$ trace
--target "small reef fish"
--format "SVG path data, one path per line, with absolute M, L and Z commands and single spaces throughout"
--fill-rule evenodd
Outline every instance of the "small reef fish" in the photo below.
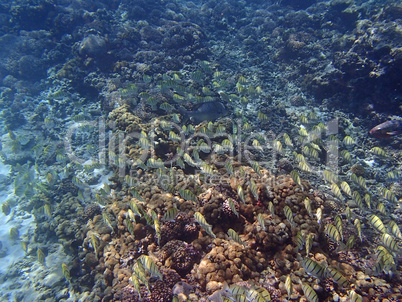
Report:
M 391 120 L 380 124 L 376 126 L 369 131 L 370 135 L 377 138 L 389 138 L 399 134 L 402 132 L 402 120 Z
M 319 279 L 323 279 L 325 276 L 325 268 L 321 265 L 315 261 L 309 258 L 305 258 L 303 259 L 299 260 L 301 265 L 304 269 L 308 275 L 312 276 Z
M 319 300 L 317 294 L 308 284 L 304 283 L 301 282 L 302 287 L 304 294 L 306 298 L 309 302 L 318 302 Z
M 213 121 L 228 114 L 228 110 L 226 108 L 223 103 L 217 101 L 208 102 L 202 103 L 199 107 L 192 111 L 188 111 L 183 108 L 179 108 L 179 111 L 184 117 L 183 121 L 189 120 L 194 123 L 198 124 L 204 121 Z

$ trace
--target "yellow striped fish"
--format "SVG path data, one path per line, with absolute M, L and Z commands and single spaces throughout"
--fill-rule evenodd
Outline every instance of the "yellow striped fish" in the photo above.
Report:
M 364 196 L 364 199 L 368 208 L 371 209 L 371 201 L 372 199 L 370 194 L 368 193 L 367 192 Z
M 139 205 L 132 199 L 130 199 L 129 204 L 131 210 L 132 210 L 134 214 L 140 217 L 142 216 L 142 214 L 140 210 Z
M 310 172 L 312 171 L 311 169 L 306 162 L 299 162 L 299 164 L 298 165 L 301 170 L 306 172 Z
M 295 238 L 295 244 L 297 248 L 297 250 L 301 250 L 302 249 L 305 242 L 303 237 L 301 231 L 299 230 L 296 235 Z
M 309 258 L 305 258 L 301 260 L 301 266 L 303 267 L 307 274 L 316 278 L 321 279 L 325 277 L 325 273 L 324 266 L 323 268 L 320 264 L 313 260 Z
M 382 233 L 386 233 L 386 229 L 385 226 L 379 217 L 373 214 L 368 217 L 368 220 L 372 227 L 378 231 Z
M 336 242 L 339 242 L 340 240 L 340 235 L 338 231 L 335 226 L 331 224 L 327 224 L 324 230 L 327 236 L 331 239 Z
M 362 237 L 361 222 L 360 221 L 357 217 L 354 222 L 354 224 L 356 228 L 359 238 L 362 243 L 362 240 L 363 242 Z
M 285 145 L 289 147 L 293 147 L 293 144 L 288 134 L 286 133 L 284 133 L 283 136 L 284 141 Z
M 239 217 L 239 214 L 237 210 L 234 202 L 233 199 L 229 198 L 228 201 L 230 207 L 233 213 L 238 217 Z
M 355 236 L 352 234 L 348 239 L 346 243 L 346 248 L 347 250 L 351 250 L 353 247 L 355 243 Z
M 351 137 L 349 136 L 345 136 L 342 142 L 343 142 L 344 145 L 349 146 L 355 144 L 355 140 Z
M 402 239 L 402 234 L 398 226 L 395 221 L 391 220 L 388 224 L 388 228 L 395 237 L 399 239 Z
M 354 183 L 359 184 L 359 181 L 357 175 L 355 173 L 351 173 L 350 176 L 350 178 Z
M 317 208 L 316 215 L 317 219 L 317 223 L 320 224 L 322 220 L 322 210 L 321 208 Z
M 362 199 L 360 193 L 357 191 L 353 191 L 353 198 L 356 203 L 358 207 L 362 209 L 363 207 Z
M 288 299 L 290 299 L 290 297 L 293 292 L 293 286 L 290 275 L 288 275 L 285 281 L 285 288 L 287 292 L 288 296 Z
M 175 206 L 167 210 L 162 219 L 162 220 L 167 221 L 173 221 L 177 215 L 178 211 L 177 207 Z
M 161 237 L 161 233 L 160 222 L 158 218 L 158 215 L 154 212 L 152 212 L 156 214 L 154 216 L 153 214 L 154 225 L 155 233 L 157 238 L 158 246 L 160 243 Z
M 256 175 L 262 176 L 262 174 L 258 163 L 254 161 L 252 161 L 251 164 L 252 169 L 258 174 Z
M 309 198 L 307 196 L 304 200 L 304 204 L 307 212 L 310 217 L 313 217 L 311 205 L 311 202 Z
M 358 184 L 363 188 L 367 190 L 366 181 L 362 176 L 359 176 L 358 179 Z
M 332 278 L 334 282 L 343 287 L 347 287 L 348 286 L 348 282 L 347 280 L 340 272 L 333 268 L 329 267 L 327 267 L 325 271 L 326 271 L 326 276 Z
M 91 234 L 91 245 L 94 251 L 96 258 L 97 260 L 98 258 L 98 249 L 100 244 L 100 240 L 98 236 L 94 234 Z
M 348 162 L 351 162 L 352 160 L 352 155 L 346 150 L 342 150 L 340 153 L 343 158 Z
M 275 217 L 275 208 L 272 202 L 270 201 L 268 205 L 268 208 L 272 216 Z
M 128 209 L 127 214 L 128 218 L 133 222 L 135 223 L 136 222 L 135 215 L 131 209 Z
M 127 229 L 132 236 L 134 236 L 134 227 L 130 219 L 128 218 L 126 218 L 125 221 Z
M 262 302 L 271 301 L 271 297 L 269 293 L 265 288 L 261 287 L 256 287 L 255 289 L 258 293 L 261 299 L 260 298 L 260 302 L 262 298 Z
M 257 201 L 259 198 L 257 186 L 253 180 L 251 178 L 250 183 L 250 190 L 252 194 L 255 198 Z
M 349 207 L 348 205 L 345 210 L 345 214 L 348 221 L 352 221 L 351 220 L 352 213 L 350 208 Z
M 386 247 L 389 251 L 397 253 L 401 250 L 400 249 L 395 239 L 390 235 L 386 233 L 383 233 L 381 237 L 382 242 L 384 247 Z
M 383 203 L 379 203 L 377 206 L 377 209 L 381 214 L 386 215 L 386 211 L 385 207 Z
M 265 220 L 262 213 L 259 213 L 257 216 L 257 220 L 263 230 L 265 230 Z
M 386 153 L 382 148 L 378 147 L 373 147 L 370 151 L 374 154 L 381 157 L 386 157 L 387 155 Z
M 277 140 L 274 140 L 273 143 L 273 148 L 276 152 L 281 153 L 283 153 L 283 148 L 281 142 Z
M 70 271 L 67 265 L 68 264 L 62 263 L 62 272 L 64 276 L 66 279 L 67 280 L 69 281 L 71 278 Z
M 392 255 L 391 254 L 386 248 L 382 246 L 378 246 L 377 249 L 376 254 L 379 261 L 386 260 L 388 264 L 389 264 L 392 266 L 396 265 Z
M 363 302 L 362 296 L 361 296 L 358 294 L 353 290 L 351 290 L 349 294 L 350 302 Z
M 334 222 L 335 226 L 338 231 L 340 236 L 340 240 L 343 241 L 343 225 L 342 220 L 339 215 L 335 215 Z
M 338 181 L 337 177 L 333 172 L 326 170 L 324 170 L 322 174 L 323 174 L 323 176 L 324 180 L 325 180 L 330 183 L 336 183 Z
M 193 192 L 188 189 L 181 188 L 177 191 L 179 191 L 180 196 L 186 200 L 197 202 L 198 202 L 198 200 L 196 196 Z
M 302 287 L 304 294 L 306 298 L 309 302 L 319 302 L 319 301 L 318 297 L 316 293 L 308 284 L 304 283 L 302 283 Z
M 226 283 L 225 281 L 224 286 L 224 288 L 222 288 L 233 296 L 245 296 L 247 293 L 247 288 L 234 284 L 232 284 L 229 288 Z
M 109 217 L 106 212 L 107 211 L 103 211 L 102 214 L 103 221 L 105 224 L 106 225 L 112 230 L 113 233 L 114 231 L 114 229 L 112 225 Z
M 163 277 L 161 273 L 159 271 L 158 267 L 155 263 L 150 257 L 145 255 L 142 255 L 138 258 L 142 265 L 151 275 L 160 278 L 158 279 L 162 279 Z
M 342 181 L 340 185 L 343 192 L 347 194 L 349 196 L 353 195 L 352 194 L 352 193 L 351 189 L 349 185 L 346 181 Z
M 232 175 L 234 171 L 233 167 L 229 159 L 225 164 L 225 168 L 229 175 Z
M 295 183 L 300 187 L 303 189 L 303 188 L 300 177 L 296 171 L 294 170 L 293 169 L 290 173 L 290 175 Z
M 308 257 L 312 247 L 313 243 L 313 235 L 310 233 L 309 233 L 306 239 L 305 245 L 306 249 L 306 256 Z
M 245 197 L 243 189 L 241 185 L 238 185 L 237 190 L 238 195 L 242 202 L 245 203 Z
M 235 241 L 235 242 L 244 246 L 246 246 L 245 242 L 242 241 L 239 236 L 237 232 L 230 228 L 227 233 L 231 239 Z
M 341 200 L 342 202 L 343 198 L 342 194 L 337 184 L 336 183 L 332 183 L 331 186 L 331 190 L 334 195 L 340 200 Z
M 256 287 L 258 288 L 251 288 L 247 291 L 247 295 L 246 296 L 248 301 L 256 302 L 260 302 L 271 301 L 271 298 L 269 292 L 265 289 L 261 287 Z
M 307 137 L 308 135 L 308 134 L 307 130 L 303 127 L 302 126 L 299 130 L 299 135 L 303 137 Z
M 388 201 L 392 203 L 397 203 L 397 198 L 393 192 L 392 192 L 388 189 L 384 187 L 381 191 L 384 198 Z
M 212 226 L 209 224 L 207 222 L 205 218 L 200 212 L 196 212 L 195 214 L 194 212 L 194 218 L 199 225 L 205 230 L 207 234 L 214 238 L 216 238 L 216 236 L 212 231 Z
M 289 206 L 286 205 L 284 208 L 284 212 L 285 216 L 288 221 L 292 226 L 292 228 L 295 224 L 293 219 L 293 215 L 292 211 Z
M 130 279 L 140 298 L 141 299 L 142 299 L 140 291 L 140 283 L 136 275 L 134 274 L 136 273 L 133 273 Z
M 144 200 L 136 189 L 132 188 L 130 190 L 132 196 L 140 201 L 144 201 Z M 133 211 L 135 212 L 134 209 Z
M 146 212 L 144 208 L 140 208 L 142 215 L 142 216 L 146 221 L 149 226 L 154 227 L 154 223 L 152 218 L 149 213 L 149 212 L 153 210 L 149 210 L 148 213 Z

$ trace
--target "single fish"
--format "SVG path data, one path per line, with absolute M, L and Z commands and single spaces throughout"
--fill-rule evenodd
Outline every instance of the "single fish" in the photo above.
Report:
M 376 126 L 369 131 L 370 135 L 377 138 L 389 138 L 396 135 L 401 133 L 402 131 L 402 120 L 391 120 L 380 124 Z
M 188 111 L 183 108 L 179 108 L 179 112 L 184 116 L 184 121 L 189 120 L 194 123 L 198 124 L 204 121 L 213 121 L 228 114 L 228 110 L 226 108 L 223 103 L 217 101 L 208 102 L 202 103 L 199 107 L 192 111 Z

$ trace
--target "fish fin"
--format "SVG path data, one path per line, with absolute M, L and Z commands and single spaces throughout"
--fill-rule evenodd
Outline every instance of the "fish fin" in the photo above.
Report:
M 184 107 L 180 106 L 178 109 L 179 113 L 181 114 L 183 118 L 182 123 L 185 124 L 190 118 L 189 113 Z

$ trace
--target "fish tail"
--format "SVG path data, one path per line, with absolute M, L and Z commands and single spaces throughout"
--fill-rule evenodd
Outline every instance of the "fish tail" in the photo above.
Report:
M 178 110 L 181 115 L 182 115 L 183 121 L 182 120 L 183 124 L 187 122 L 190 118 L 189 112 L 183 107 L 179 107 Z

